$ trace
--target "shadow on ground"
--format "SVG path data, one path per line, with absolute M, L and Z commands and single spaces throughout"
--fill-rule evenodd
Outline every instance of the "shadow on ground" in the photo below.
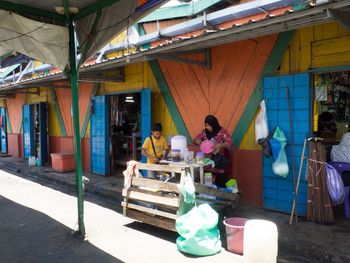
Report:
M 90 243 L 82 240 L 72 232 L 72 230 L 53 219 L 40 212 L 17 204 L 1 196 L 0 197 L 0 256 L 1 262 L 71 262 L 123 262 L 99 249 Z

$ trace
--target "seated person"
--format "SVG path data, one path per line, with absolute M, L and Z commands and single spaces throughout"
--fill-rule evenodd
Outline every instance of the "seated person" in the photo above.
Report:
M 206 116 L 204 121 L 205 129 L 194 138 L 192 142 L 196 145 L 200 145 L 204 141 L 208 140 L 214 143 L 214 149 L 210 157 L 215 163 L 215 168 L 223 169 L 225 172 L 229 168 L 230 164 L 228 159 L 224 151 L 232 147 L 233 143 L 230 135 L 227 130 L 221 127 L 216 117 L 212 115 Z M 216 176 L 215 183 L 218 187 L 225 187 L 225 184 L 228 179 L 228 175 L 224 172 L 224 173 L 219 175 L 217 174 L 213 174 Z
M 323 138 L 323 142 L 325 146 L 326 153 L 327 155 L 325 160 L 330 161 L 330 153 L 332 146 L 334 143 L 336 138 L 337 130 L 336 122 L 334 117 L 332 113 L 328 112 L 324 112 L 319 115 L 318 122 L 318 131 L 316 134 L 317 137 Z
M 336 136 L 337 130 L 336 122 L 332 113 L 328 112 L 324 112 L 320 114 L 318 118 L 318 129 L 317 136 L 325 139 L 334 140 Z
M 162 125 L 159 123 L 155 123 L 152 127 L 151 135 L 145 139 L 144 143 L 143 143 L 141 152 L 143 156 L 147 157 L 147 163 L 150 164 L 158 164 L 161 159 L 165 159 L 169 151 L 169 148 L 167 143 L 164 137 L 161 135 L 162 131 Z M 154 171 L 149 171 L 148 173 L 148 177 L 152 178 L 156 178 L 156 173 L 152 172 Z
M 350 163 L 350 132 L 348 132 L 343 135 L 341 140 L 339 144 L 337 145 L 333 145 L 332 147 L 331 154 L 331 158 L 332 162 Z M 344 171 L 341 175 L 345 186 L 346 186 L 350 185 L 350 171 Z

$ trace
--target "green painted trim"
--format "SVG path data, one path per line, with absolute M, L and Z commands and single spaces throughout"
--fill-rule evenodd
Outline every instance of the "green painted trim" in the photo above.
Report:
M 81 138 L 84 138 L 85 136 L 88 124 L 88 123 L 90 119 L 91 114 L 89 108 L 88 108 L 84 121 L 81 132 Z M 100 87 L 100 83 L 95 83 L 91 94 L 91 97 L 96 96 L 96 94 L 97 94 Z
M 197 2 L 193 2 L 180 4 L 173 6 L 162 8 L 157 9 L 153 12 L 138 22 L 141 23 L 169 19 L 182 17 L 186 17 L 193 16 L 214 5 L 218 3 L 224 1 L 222 0 L 198 0 Z
M 155 60 L 151 60 L 153 61 L 149 61 L 149 64 L 158 84 L 158 86 L 167 106 L 174 123 L 179 134 L 186 136 L 189 141 L 191 141 L 192 140 L 187 129 L 178 109 L 174 100 L 170 92 L 170 89 L 165 78 L 157 61 Z
M 140 37 L 141 36 L 145 35 L 145 32 L 143 27 L 140 23 L 139 25 L 139 30 L 140 28 L 139 33 Z M 149 43 L 144 43 L 146 44 L 142 45 L 142 48 L 145 49 L 149 49 L 151 46 L 151 44 Z
M 59 125 L 60 127 L 61 135 L 65 137 L 67 134 L 64 123 L 59 106 L 57 100 L 56 94 L 54 89 L 52 88 L 48 88 L 49 91 L 52 98 L 55 110 L 56 116 L 58 120 Z
M 99 0 L 101 1 L 97 1 L 92 4 L 91 5 L 81 9 L 74 17 L 73 15 L 73 21 L 75 21 L 83 18 L 95 12 L 112 5 L 121 0 L 102 0 L 104 1 Z
M 33 16 L 43 17 L 55 20 L 57 21 L 66 22 L 66 20 L 65 16 L 46 10 L 36 8 L 18 4 L 15 4 L 11 2 L 5 1 L 0 1 L 0 10 L 4 10 L 9 11 L 16 12 L 22 15 L 35 15 Z
M 239 146 L 245 134 L 248 129 L 250 124 L 254 117 L 262 99 L 262 91 L 263 79 L 268 76 L 275 74 L 282 60 L 284 54 L 289 45 L 293 35 L 294 31 L 287 31 L 289 32 L 280 33 L 279 37 L 274 46 L 265 67 L 255 88 L 235 129 L 232 135 L 235 145 Z
M 6 116 L 7 131 L 10 133 L 13 133 L 12 127 L 9 116 L 8 111 L 8 109 L 6 99 L 4 99 L 5 108 Z

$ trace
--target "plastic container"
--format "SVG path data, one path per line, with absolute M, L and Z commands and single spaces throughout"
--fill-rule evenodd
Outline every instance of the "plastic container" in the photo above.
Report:
M 67 172 L 74 171 L 75 169 L 75 165 L 74 154 L 72 153 L 51 153 L 52 169 L 57 172 Z
M 245 262 L 273 263 L 277 261 L 278 247 L 278 232 L 276 224 L 270 221 L 262 220 L 249 220 L 245 225 L 244 234 L 243 251 Z
M 28 161 L 28 165 L 31 166 L 36 166 L 36 160 L 35 156 L 29 156 Z
M 194 152 L 192 151 L 186 151 L 184 157 L 185 162 L 191 164 L 193 163 L 194 156 Z
M 186 150 L 187 152 L 187 139 L 186 137 L 181 135 L 176 135 L 178 136 L 173 136 L 171 139 L 171 149 L 179 149 L 180 151 L 180 158 L 184 158 L 184 154 Z
M 171 151 L 171 155 L 172 161 L 178 162 L 179 160 L 180 162 L 180 149 L 172 149 Z
M 230 180 L 226 182 L 226 186 L 228 189 L 232 190 L 233 193 L 238 193 L 238 189 L 237 180 L 233 179 L 230 179 Z
M 227 250 L 234 253 L 239 254 L 243 254 L 243 245 L 244 235 L 245 225 L 248 220 L 249 219 L 244 218 L 232 217 L 233 218 L 228 218 L 223 221 L 223 222 L 225 226 L 227 242 Z
M 207 172 L 205 173 L 204 174 L 204 184 L 207 185 L 211 185 L 213 183 L 212 180 L 212 174 L 211 172 Z
M 196 155 L 196 163 L 200 165 L 203 165 L 204 163 L 204 153 L 202 152 L 198 152 Z
M 214 143 L 212 141 L 206 140 L 207 141 L 203 141 L 200 145 L 200 150 L 205 153 L 212 153 L 214 149 Z

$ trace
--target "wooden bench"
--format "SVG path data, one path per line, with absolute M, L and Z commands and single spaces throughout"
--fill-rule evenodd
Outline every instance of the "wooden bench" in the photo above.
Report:
M 177 183 L 166 182 L 153 179 L 133 176 L 130 189 L 124 189 L 122 193 L 123 199 L 122 205 L 123 209 L 123 214 L 128 217 L 146 223 L 170 230 L 175 231 L 175 221 L 178 215 L 182 196 L 177 187 Z M 194 183 L 196 191 L 196 200 L 197 204 L 204 202 L 209 203 L 214 210 L 219 210 L 225 207 L 235 208 L 239 201 L 239 194 L 230 193 L 200 184 Z M 182 171 L 190 168 L 186 166 L 150 164 L 137 163 L 137 168 L 141 170 L 175 173 L 180 180 Z

